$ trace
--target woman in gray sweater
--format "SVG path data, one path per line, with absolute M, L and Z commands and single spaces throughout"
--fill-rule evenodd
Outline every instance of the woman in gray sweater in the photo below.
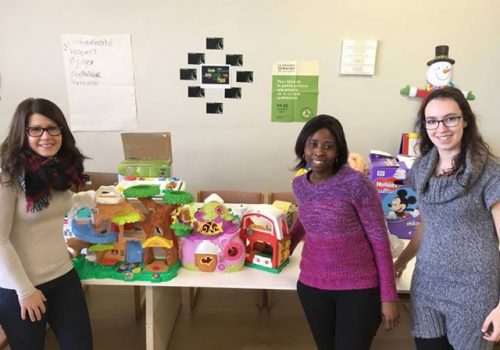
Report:
M 417 116 L 416 125 L 420 134 L 419 146 L 420 156 L 413 165 L 409 181 L 417 194 L 422 216 L 422 223 L 414 234 L 408 246 L 395 263 L 396 274 L 400 275 L 410 259 L 417 255 L 411 290 L 411 305 L 412 331 L 418 350 L 450 349 L 463 350 L 486 349 L 493 346 L 492 341 L 500 341 L 500 254 L 499 247 L 500 225 L 500 165 L 483 140 L 477 128 L 475 116 L 463 95 L 458 89 L 447 87 L 433 92 L 423 101 Z

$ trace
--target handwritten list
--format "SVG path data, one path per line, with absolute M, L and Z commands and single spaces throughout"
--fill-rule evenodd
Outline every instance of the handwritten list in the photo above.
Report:
M 126 130 L 136 128 L 137 124 L 136 102 L 131 49 L 131 39 L 129 34 L 102 36 L 74 35 L 67 34 L 62 36 L 62 45 L 66 75 L 66 82 L 69 100 L 72 129 L 76 131 L 85 131 Z

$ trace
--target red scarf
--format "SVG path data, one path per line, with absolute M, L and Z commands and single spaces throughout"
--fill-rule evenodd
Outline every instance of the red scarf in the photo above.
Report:
M 30 150 L 21 153 L 25 166 L 24 186 L 26 199 L 26 212 L 38 212 L 48 207 L 50 198 L 53 191 L 65 191 L 74 186 L 78 187 L 84 184 L 82 175 L 83 171 L 83 159 L 80 157 L 74 158 L 69 154 L 63 153 L 51 158 L 44 157 L 34 153 Z

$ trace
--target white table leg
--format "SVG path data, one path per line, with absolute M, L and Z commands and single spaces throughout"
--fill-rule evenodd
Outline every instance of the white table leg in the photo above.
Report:
M 180 288 L 175 287 L 145 286 L 146 317 L 146 350 L 166 350 L 170 339 L 181 304 L 181 297 Z

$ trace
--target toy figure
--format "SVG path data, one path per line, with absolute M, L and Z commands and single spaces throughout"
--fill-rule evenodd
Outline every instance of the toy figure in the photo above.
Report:
M 358 153 L 349 153 L 348 158 L 348 164 L 352 169 L 368 174 L 368 169 L 367 164 L 364 158 Z
M 455 87 L 452 81 L 454 60 L 448 57 L 449 47 L 446 45 L 441 45 L 435 47 L 435 58 L 427 62 L 428 69 L 426 74 L 427 84 L 426 89 L 420 89 L 407 85 L 400 90 L 401 94 L 406 96 L 424 98 L 432 92 L 433 90 L 442 88 L 446 86 Z M 470 91 L 462 91 L 467 100 L 475 100 L 475 95 Z
M 394 220 L 403 218 L 408 211 L 413 211 L 413 208 L 409 208 L 409 204 L 416 204 L 416 196 L 407 196 L 408 194 L 406 190 L 402 189 L 397 191 L 397 195 L 388 206 L 390 207 L 390 212 L 386 215 L 386 219 L 390 220 Z

